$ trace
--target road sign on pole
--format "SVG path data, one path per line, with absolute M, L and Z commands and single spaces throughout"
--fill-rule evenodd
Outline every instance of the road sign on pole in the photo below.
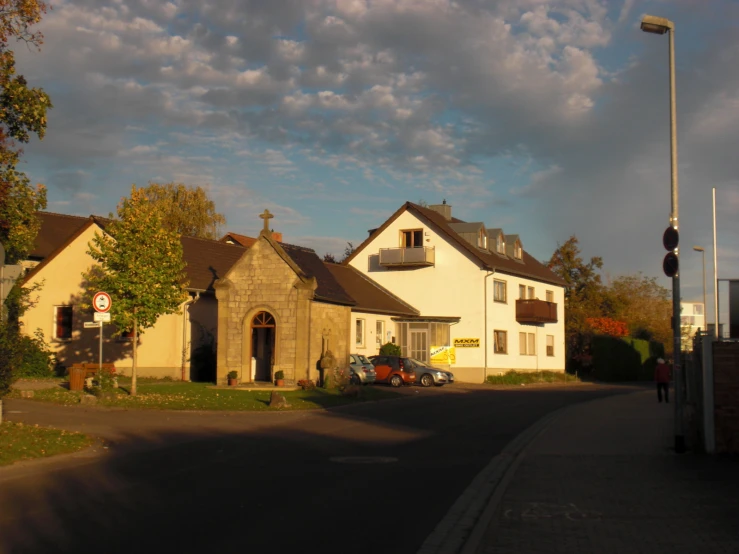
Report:
M 95 323 L 96 322 L 110 322 L 111 320 L 111 314 L 108 312 L 97 312 L 93 314 Z
M 93 322 L 84 322 L 84 328 L 98 328 L 101 326 L 101 322 L 95 321 Z
M 96 312 L 103 312 L 101 313 L 109 312 L 112 304 L 110 294 L 101 291 L 96 293 L 93 297 L 93 307 Z

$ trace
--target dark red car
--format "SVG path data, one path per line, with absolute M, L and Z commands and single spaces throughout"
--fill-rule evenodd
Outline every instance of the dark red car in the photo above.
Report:
M 380 355 L 375 357 L 371 360 L 375 368 L 376 374 L 376 383 L 387 383 L 394 387 L 399 387 L 404 384 L 411 385 L 415 382 L 416 376 L 413 368 L 414 364 L 411 362 L 410 358 L 398 356 Z

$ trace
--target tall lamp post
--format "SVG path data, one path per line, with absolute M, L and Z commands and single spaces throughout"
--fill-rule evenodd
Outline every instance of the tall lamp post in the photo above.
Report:
M 703 287 L 703 307 L 704 327 L 703 331 L 706 332 L 707 330 L 707 317 L 706 294 L 706 283 L 705 260 L 705 248 L 698 246 L 694 246 L 693 250 L 702 253 Z
M 670 97 L 670 142 L 671 164 L 671 207 L 670 224 L 677 235 L 678 227 L 678 185 L 677 162 L 676 109 L 674 49 L 674 23 L 668 19 L 649 15 L 644 15 L 641 24 L 641 31 L 662 35 L 669 32 L 669 65 Z M 673 299 L 673 314 L 672 318 L 673 334 L 673 372 L 675 384 L 675 395 L 674 448 L 677 453 L 685 453 L 685 446 L 682 415 L 683 409 L 683 379 L 681 367 L 680 293 L 679 271 L 672 276 Z

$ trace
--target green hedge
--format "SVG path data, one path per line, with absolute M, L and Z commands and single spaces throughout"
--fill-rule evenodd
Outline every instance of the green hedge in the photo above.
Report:
M 664 357 L 664 348 L 661 343 L 628 337 L 618 338 L 607 336 L 597 335 L 592 337 L 591 344 L 591 350 L 593 357 L 593 374 L 597 379 L 605 381 L 647 381 L 652 380 L 657 357 Z

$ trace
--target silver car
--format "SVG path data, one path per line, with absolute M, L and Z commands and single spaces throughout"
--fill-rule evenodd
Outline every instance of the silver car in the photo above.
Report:
M 349 357 L 350 379 L 353 384 L 370 384 L 375 382 L 376 378 L 376 372 L 372 363 L 372 362 L 363 355 L 355 354 L 350 354 Z
M 440 386 L 454 382 L 454 376 L 452 372 L 434 367 L 421 361 L 415 359 L 411 359 L 414 365 L 413 370 L 416 375 L 416 383 L 428 388 L 433 385 Z

